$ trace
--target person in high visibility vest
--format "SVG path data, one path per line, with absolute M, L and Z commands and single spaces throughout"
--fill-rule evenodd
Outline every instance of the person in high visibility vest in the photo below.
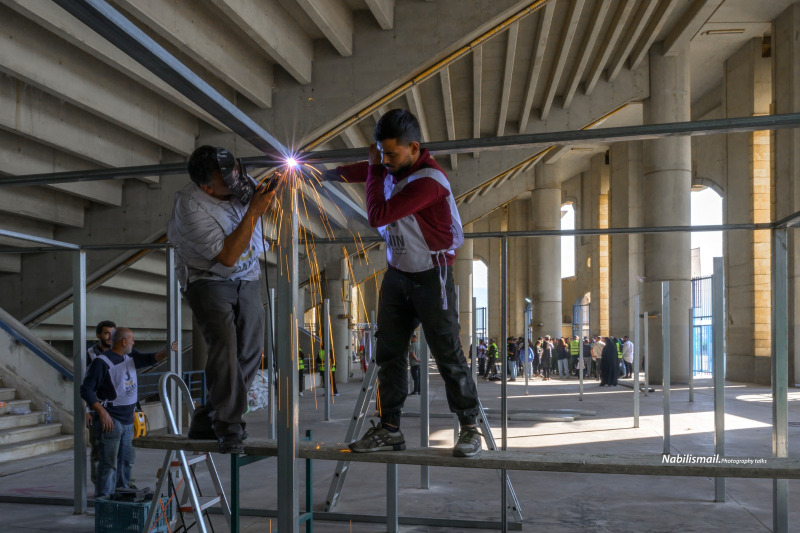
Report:
M 302 349 L 298 349 L 298 366 L 299 388 L 299 396 L 304 396 L 304 383 L 305 367 L 304 354 Z
M 322 388 L 326 388 L 326 382 L 328 381 L 326 377 L 325 356 L 325 350 L 321 348 L 318 352 L 318 368 L 321 378 L 321 384 Z M 335 381 L 335 360 L 332 354 L 331 363 L 331 369 L 330 374 L 332 385 L 333 385 L 332 390 L 334 396 L 338 396 L 338 392 Z
M 571 373 L 577 376 L 577 367 L 578 359 L 580 355 L 580 344 L 578 336 L 574 336 L 569 343 L 570 356 L 571 362 Z

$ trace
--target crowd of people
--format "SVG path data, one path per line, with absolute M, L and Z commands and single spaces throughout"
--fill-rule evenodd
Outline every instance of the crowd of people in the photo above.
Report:
M 529 341 L 526 349 L 524 337 L 507 337 L 506 342 L 506 349 L 508 381 L 516 381 L 517 377 L 527 375 L 528 379 L 539 378 L 543 381 L 548 381 L 555 375 L 561 378 L 578 377 L 582 365 L 584 379 L 592 377 L 603 386 L 616 386 L 620 377 L 629 378 L 633 376 L 634 345 L 627 335 L 620 337 L 585 337 L 581 340 L 578 336 L 557 338 L 547 335 L 534 340 Z M 484 380 L 495 381 L 500 380 L 500 353 L 496 340 L 490 337 L 487 344 L 486 339 L 480 339 L 476 351 L 478 363 L 478 372 Z

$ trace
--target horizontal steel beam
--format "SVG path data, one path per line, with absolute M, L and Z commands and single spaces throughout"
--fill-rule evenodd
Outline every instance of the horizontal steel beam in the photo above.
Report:
M 468 139 L 425 143 L 425 147 L 434 155 L 526 148 L 537 150 L 556 145 L 567 146 L 598 142 L 608 143 L 613 142 L 643 140 L 682 135 L 692 136 L 794 128 L 800 127 L 800 113 L 783 114 L 650 125 L 642 125 L 542 133 L 488 138 Z M 185 163 L 93 170 L 16 176 L 0 178 L 0 185 L 34 185 L 135 177 L 153 175 L 186 174 Z M 295 155 L 298 159 L 310 164 L 331 163 L 366 160 L 367 148 L 350 149 L 309 152 Z M 246 164 L 255 168 L 269 168 L 284 164 L 285 156 L 273 154 L 243 158 Z M 54 0 L 61 3 L 69 0 Z
M 266 154 L 289 154 L 288 149 L 267 131 L 234 105 L 120 13 L 103 0 L 52 0 L 57 4 L 84 24 L 102 36 L 236 133 Z
M 2 229 L 0 229 L 0 236 L 3 236 L 17 239 L 29 242 L 33 242 L 50 245 L 55 250 L 79 250 L 80 246 L 78 245 L 56 240 L 16 232 Z

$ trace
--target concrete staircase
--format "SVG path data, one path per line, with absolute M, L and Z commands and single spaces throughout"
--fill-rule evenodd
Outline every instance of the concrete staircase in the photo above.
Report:
M 61 435 L 61 423 L 44 424 L 44 411 L 33 411 L 29 414 L 21 415 L 9 414 L 14 407 L 30 406 L 30 400 L 16 399 L 16 389 L 10 388 L 0 388 L 0 407 L 0 464 L 19 459 L 34 457 L 40 455 L 72 448 L 73 442 L 73 435 Z

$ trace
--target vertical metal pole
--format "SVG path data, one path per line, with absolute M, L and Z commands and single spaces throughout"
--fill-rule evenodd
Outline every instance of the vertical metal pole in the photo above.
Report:
M 460 424 L 457 416 L 454 414 L 452 418 L 454 423 L 454 430 L 453 445 L 455 446 L 457 443 L 460 430 Z M 460 317 L 460 286 L 455 284 L 455 291 L 456 299 L 455 297 L 456 307 L 456 317 Z
M 644 358 L 644 394 L 646 398 L 649 393 L 649 365 L 650 361 L 649 346 L 649 314 L 646 310 L 643 314 L 643 335 L 642 350 L 641 352 Z
M 507 237 L 501 237 L 501 270 L 500 274 L 501 282 L 501 367 L 502 371 L 501 392 L 501 417 L 502 439 L 501 450 L 507 450 L 507 368 L 508 361 L 507 356 L 507 310 L 507 274 L 508 267 L 507 263 L 508 245 Z M 507 504 L 507 470 L 501 468 L 501 531 L 507 531 L 508 527 Z
M 331 421 L 330 411 L 331 409 L 331 398 L 333 386 L 332 381 L 333 375 L 331 371 L 330 342 L 330 324 L 329 320 L 330 316 L 330 299 L 324 299 L 323 304 L 323 310 L 321 319 L 323 323 L 321 330 L 323 336 L 322 340 L 324 353 L 324 362 L 325 368 L 323 376 L 325 386 L 324 391 L 324 407 L 325 421 Z
M 664 426 L 663 449 L 663 453 L 669 455 L 671 450 L 670 441 L 670 387 L 671 383 L 670 370 L 670 289 L 668 281 L 662 281 L 662 310 L 661 314 L 662 322 L 662 352 L 663 374 L 663 390 L 662 394 L 663 402 L 663 422 Z
M 277 376 L 279 400 L 277 406 L 278 498 L 278 530 L 282 533 L 299 533 L 298 515 L 299 511 L 297 459 L 299 434 L 298 429 L 298 387 L 297 358 L 298 352 L 297 331 L 298 251 L 298 210 L 296 185 L 290 181 L 286 186 L 281 203 L 285 219 L 280 226 L 282 230 L 279 239 L 279 271 L 277 287 L 278 298 L 276 339 L 277 343 Z
M 583 401 L 584 375 L 583 341 L 583 309 L 582 305 L 578 305 L 578 326 L 579 358 L 577 367 L 579 375 L 579 401 Z
M 712 325 L 713 362 L 714 404 L 715 437 L 714 441 L 716 455 L 725 456 L 725 427 L 724 423 L 725 409 L 725 384 L 724 377 L 725 329 L 724 276 L 723 257 L 715 257 L 713 260 Z M 716 477 L 715 482 L 715 502 L 725 502 L 726 498 L 725 489 L 725 478 Z
M 313 533 L 313 463 L 312 459 L 306 459 L 305 464 L 306 470 L 305 483 L 306 488 L 305 509 L 305 513 L 311 514 L 306 521 L 306 533 Z M 306 436 L 305 440 L 310 441 L 312 440 L 312 430 L 306 430 Z
M 87 500 L 86 448 L 84 436 L 85 427 L 84 404 L 80 395 L 80 389 L 86 368 L 85 364 L 86 360 L 86 251 L 80 249 L 74 253 L 73 260 L 73 390 L 74 446 L 73 454 L 74 470 L 74 514 L 86 514 Z
M 789 340 L 789 302 L 787 228 L 773 229 L 773 253 L 774 283 L 772 316 L 773 332 L 772 369 L 773 423 L 773 456 L 778 457 L 788 457 L 788 362 Z M 784 533 L 789 531 L 788 512 L 788 480 L 776 478 L 773 482 L 773 532 Z
M 276 360 L 275 345 L 275 308 L 276 304 L 275 288 L 270 288 L 268 292 L 270 314 L 267 318 L 267 336 L 268 340 L 266 349 L 268 356 L 267 367 L 268 365 L 269 401 L 269 410 L 268 439 L 276 439 L 276 400 L 277 396 L 276 391 L 276 373 L 275 364 Z
M 179 305 L 178 283 L 175 274 L 175 248 L 170 246 L 166 248 L 167 309 L 167 344 L 171 345 L 172 341 L 178 340 L 179 326 L 177 316 L 177 305 Z M 170 385 L 170 397 L 172 410 L 175 415 L 178 433 L 182 431 L 182 391 L 173 380 Z M 176 353 L 171 351 L 171 346 L 168 346 L 167 350 L 169 361 L 169 369 L 182 379 L 181 356 L 180 352 Z
M 387 533 L 396 533 L 399 531 L 398 508 L 398 464 L 387 464 L 387 512 L 386 516 L 387 522 Z
M 690 306 L 688 315 L 689 317 L 689 364 L 690 368 L 689 377 L 689 402 L 694 402 L 694 356 L 693 333 L 693 316 L 694 308 Z
M 640 375 L 640 353 L 641 347 L 639 343 L 640 318 L 639 317 L 639 294 L 633 296 L 634 322 L 634 330 L 633 334 L 634 338 L 633 370 L 634 386 L 634 400 L 633 405 L 634 413 L 634 418 L 633 427 L 638 429 L 639 425 L 640 403 L 640 383 L 639 379 Z
M 420 326 L 419 340 L 420 374 L 420 389 L 421 393 L 420 398 L 420 447 L 425 448 L 429 447 L 430 424 L 429 378 L 429 362 L 428 347 L 424 332 Z M 430 489 L 430 483 L 429 466 L 421 465 L 420 489 Z
M 522 355 L 524 364 L 523 365 L 525 376 L 525 395 L 529 394 L 528 388 L 529 384 L 529 377 L 531 361 L 529 361 L 528 352 L 530 341 L 530 334 L 529 329 L 530 319 L 529 308 L 530 304 L 526 304 L 523 321 L 524 327 L 524 345 Z
M 472 338 L 473 340 L 472 345 L 473 347 L 471 351 L 472 363 L 471 371 L 473 379 L 477 387 L 478 362 L 477 357 L 477 346 L 479 341 L 477 335 L 477 298 L 473 296 L 472 301 Z
M 240 533 L 240 474 L 239 455 L 235 454 L 230 454 L 231 468 L 231 493 L 230 508 L 231 518 L 230 529 L 231 533 Z

